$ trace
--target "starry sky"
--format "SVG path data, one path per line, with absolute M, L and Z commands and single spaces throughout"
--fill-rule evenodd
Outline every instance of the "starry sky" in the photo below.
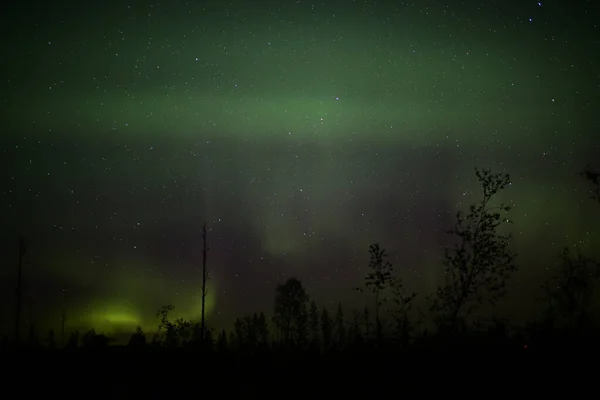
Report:
M 514 278 L 504 309 L 513 316 L 525 315 L 535 309 L 535 293 L 563 246 L 576 246 L 594 256 L 600 236 L 600 207 L 588 199 L 589 188 L 576 174 L 587 164 L 597 162 L 600 151 L 600 35 L 598 2 L 585 0 L 511 1 L 352 1 L 111 1 L 19 2 L 1 5 L 0 145 L 0 268 L 3 324 L 12 320 L 19 235 L 27 238 L 23 313 L 26 322 L 58 326 L 63 309 L 70 329 L 93 326 L 107 332 L 139 325 L 148 329 L 156 328 L 155 312 L 163 303 L 175 304 L 176 316 L 198 319 L 200 307 L 201 225 L 207 222 L 210 251 L 209 321 L 214 327 L 227 326 L 237 316 L 261 310 L 271 313 L 275 286 L 294 275 L 304 283 L 310 296 L 326 307 L 343 301 L 347 308 L 362 307 L 368 299 L 355 292 L 368 264 L 368 244 L 376 242 L 387 249 L 399 275 L 424 298 L 442 281 L 441 257 L 456 210 L 466 208 L 479 194 L 473 167 L 486 167 L 511 174 L 512 184 L 500 197 L 512 206 L 514 248 L 519 254 L 520 271 Z

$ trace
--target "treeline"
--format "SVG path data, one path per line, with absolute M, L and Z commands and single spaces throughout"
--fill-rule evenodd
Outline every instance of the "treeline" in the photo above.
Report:
M 363 293 L 369 306 L 361 310 L 346 311 L 341 303 L 334 308 L 320 307 L 310 299 L 302 283 L 293 277 L 276 287 L 272 317 L 259 313 L 236 319 L 232 330 L 216 332 L 204 323 L 171 318 L 173 305 L 164 305 L 157 313 L 159 323 L 156 331 L 148 336 L 139 326 L 124 348 L 134 351 L 155 350 L 193 349 L 225 356 L 255 356 L 277 354 L 333 355 L 408 352 L 418 350 L 462 350 L 470 348 L 527 351 L 552 348 L 551 350 L 598 347 L 595 337 L 600 333 L 600 323 L 592 308 L 594 291 L 600 272 L 600 263 L 579 252 L 574 253 L 566 246 L 557 257 L 557 268 L 549 279 L 542 284 L 545 309 L 537 318 L 523 327 L 511 326 L 507 318 L 493 311 L 506 294 L 507 281 L 518 268 L 517 255 L 511 250 L 510 217 L 511 207 L 495 201 L 498 194 L 511 185 L 509 175 L 476 169 L 475 173 L 481 188 L 481 198 L 464 212 L 457 212 L 454 227 L 447 232 L 455 238 L 454 243 L 444 253 L 445 282 L 420 303 L 428 305 L 423 309 L 415 307 L 418 294 L 408 290 L 383 249 L 376 243 L 369 247 L 369 268 L 362 285 L 354 289 Z M 52 330 L 43 341 L 33 329 L 20 346 L 42 349 L 104 349 L 110 345 L 111 339 L 92 330 L 82 335 L 75 332 L 59 347 Z M 591 197 L 600 204 L 600 175 L 589 168 L 581 174 L 595 186 Z M 12 348 L 5 338 L 3 348 Z

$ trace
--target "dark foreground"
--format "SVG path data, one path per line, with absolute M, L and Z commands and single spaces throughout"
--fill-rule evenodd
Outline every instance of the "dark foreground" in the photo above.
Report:
M 148 398 L 172 398 L 181 396 L 254 399 L 373 398 L 429 397 L 435 395 L 470 397 L 496 397 L 503 394 L 520 397 L 550 394 L 559 386 L 569 386 L 571 397 L 596 380 L 584 376 L 596 370 L 598 346 L 590 346 L 587 352 L 581 342 L 568 346 L 534 346 L 510 344 L 491 346 L 460 346 L 400 351 L 331 352 L 327 354 L 283 350 L 243 355 L 183 348 L 171 349 L 146 347 L 137 349 L 126 346 L 111 346 L 100 349 L 49 350 L 45 349 L 5 349 L 2 354 L 4 388 L 25 398 L 47 397 L 119 399 Z

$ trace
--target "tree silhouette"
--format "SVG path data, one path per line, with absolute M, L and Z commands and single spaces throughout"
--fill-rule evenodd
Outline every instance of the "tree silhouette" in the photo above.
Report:
M 160 323 L 158 327 L 158 328 L 159 333 L 163 328 L 167 328 L 172 324 L 169 320 L 169 313 L 174 310 L 174 306 L 170 304 L 166 304 L 161 307 L 157 312 L 156 316 L 160 318 Z
M 361 345 L 364 341 L 363 331 L 362 327 L 363 323 L 361 314 L 358 310 L 354 310 L 352 314 L 352 320 L 350 324 L 350 330 L 349 335 L 351 340 L 354 345 Z
M 333 330 L 332 323 L 328 310 L 323 307 L 320 320 L 321 324 L 322 335 L 323 349 L 327 350 L 331 347 Z
M 217 340 L 217 352 L 223 354 L 227 353 L 229 350 L 229 345 L 226 331 L 223 329 L 220 333 Z
M 269 344 L 269 328 L 266 317 L 262 311 L 258 316 L 254 313 L 254 324 L 256 332 L 257 339 L 259 347 L 266 348 Z
M 373 244 L 369 246 L 369 253 L 370 257 L 369 264 L 370 271 L 365 276 L 365 288 L 373 293 L 375 297 L 375 311 L 376 339 L 378 344 L 381 344 L 382 338 L 382 325 L 380 319 L 380 307 L 385 301 L 383 294 L 386 289 L 390 286 L 393 278 L 393 266 L 387 259 L 387 255 L 385 250 L 380 248 L 379 244 Z M 362 292 L 364 288 L 356 288 Z
M 199 331 L 202 333 L 200 335 L 196 335 L 196 338 L 200 337 L 202 341 L 201 344 L 204 345 L 206 340 L 206 346 L 209 347 L 212 342 L 212 337 L 210 331 L 206 326 L 201 330 L 200 329 L 201 327 L 191 321 L 185 320 L 183 318 L 179 318 L 174 321 L 174 323 L 177 341 L 177 345 L 184 345 L 189 344 L 193 341 L 194 337 L 194 333 Z
M 592 183 L 593 187 L 591 195 L 592 199 L 600 203 L 600 171 L 595 171 L 592 167 L 588 165 L 581 174 L 585 179 Z
M 341 303 L 338 303 L 338 306 L 336 312 L 334 324 L 334 332 L 335 340 L 339 348 L 343 348 L 346 342 L 346 329 L 343 308 Z
M 256 314 L 251 317 L 245 317 L 244 319 L 247 337 L 247 340 L 253 351 L 258 347 L 259 340 L 258 327 L 258 318 Z
M 201 348 L 204 350 L 210 351 L 214 350 L 215 341 L 214 340 L 214 334 L 213 329 L 210 328 L 205 326 L 204 332 L 204 336 L 203 340 L 201 344 Z
M 29 348 L 35 348 L 40 346 L 41 342 L 37 331 L 34 324 L 33 324 L 29 326 L 29 331 L 26 343 Z
M 60 340 L 60 344 L 62 347 L 65 343 L 65 336 L 66 316 L 66 311 L 63 309 L 61 316 L 61 329 Z
M 236 318 L 234 325 L 234 329 L 232 333 L 232 338 L 230 341 L 232 345 L 237 351 L 241 351 L 247 347 L 248 335 L 246 331 L 246 327 L 243 318 Z
M 470 206 L 469 213 L 465 215 L 461 211 L 457 211 L 455 228 L 447 232 L 458 238 L 458 243 L 445 251 L 444 263 L 446 267 L 446 283 L 438 288 L 430 308 L 436 316 L 438 326 L 442 329 L 454 333 L 470 313 L 485 302 L 494 305 L 505 293 L 506 282 L 511 272 L 516 271 L 516 266 L 513 262 L 515 257 L 509 248 L 511 236 L 498 233 L 500 226 L 509 221 L 501 214 L 509 212 L 511 207 L 501 204 L 493 207 L 490 203 L 493 197 L 510 184 L 509 174 L 492 173 L 489 169 L 474 170 L 482 189 L 483 195 L 479 203 Z
M 308 328 L 309 330 L 308 321 L 308 312 L 307 305 L 305 302 L 301 307 L 297 318 L 296 331 L 296 336 L 297 344 L 302 347 L 305 346 L 308 340 Z
M 318 343 L 320 335 L 320 326 L 319 313 L 318 308 L 315 302 L 316 301 L 312 301 L 310 305 L 309 316 L 309 329 L 312 342 Z
M 229 341 L 231 345 L 235 350 L 250 354 L 254 354 L 258 351 L 263 352 L 269 348 L 269 330 L 264 313 L 255 313 L 251 316 L 247 316 L 242 318 L 237 318 L 234 323 L 234 331 Z M 225 331 L 221 332 L 226 336 L 219 335 L 218 341 L 227 341 L 227 337 Z
M 53 350 L 57 349 L 58 347 L 56 341 L 56 339 L 55 334 L 53 329 L 50 329 L 46 337 L 46 343 L 45 343 L 48 349 Z
M 203 348 L 205 344 L 204 341 L 205 333 L 211 329 L 206 328 L 202 328 L 202 322 L 195 322 L 189 321 L 191 326 L 189 330 L 191 338 L 188 343 L 198 348 Z
M 97 334 L 94 329 L 90 329 L 89 331 L 84 334 L 81 338 L 81 342 L 82 348 L 89 350 L 99 350 L 104 349 L 109 346 L 110 339 L 106 336 L 102 334 Z
M 187 343 L 192 336 L 193 330 L 193 325 L 190 321 L 186 321 L 181 318 L 171 321 L 169 319 L 169 313 L 174 310 L 174 306 L 169 304 L 163 306 L 158 310 L 156 315 L 160 318 L 160 322 L 157 334 L 160 340 L 160 334 L 164 329 L 164 338 L 163 343 L 168 347 L 176 347 Z
M 276 291 L 274 315 L 273 319 L 276 326 L 280 330 L 281 339 L 285 345 L 289 345 L 292 339 L 293 332 L 297 332 L 298 326 L 301 322 L 303 312 L 309 299 L 301 282 L 295 278 L 290 278 L 283 284 L 277 286 Z
M 365 307 L 363 313 L 362 317 L 362 321 L 364 325 L 364 337 L 366 341 L 370 341 L 371 339 L 371 335 L 372 329 L 370 313 L 368 307 Z
M 394 305 L 390 311 L 393 318 L 398 341 L 401 347 L 405 348 L 409 345 L 411 328 L 409 318 L 409 313 L 411 310 L 417 295 L 415 292 L 408 294 L 403 282 L 400 278 L 395 278 L 391 285 L 393 294 L 392 299 Z
M 258 338 L 256 326 L 255 322 L 257 318 L 255 314 L 253 318 L 248 316 L 241 318 L 237 318 L 234 324 L 234 327 L 237 340 L 237 347 L 242 350 L 246 352 L 254 352 L 258 345 Z
M 133 348 L 142 348 L 146 346 L 146 337 L 141 327 L 141 326 L 138 325 L 135 331 L 130 338 L 128 345 Z
M 229 345 L 229 349 L 232 350 L 238 350 L 239 348 L 238 343 L 238 339 L 234 331 L 235 330 L 232 330 L 228 332 L 227 340 Z
M 74 350 L 78 347 L 80 339 L 80 335 L 79 331 L 75 331 L 70 334 L 65 345 L 65 349 L 68 350 Z
M 575 257 L 566 246 L 560 254 L 559 267 L 555 274 L 542 286 L 549 302 L 549 313 L 553 318 L 553 323 L 571 333 L 587 327 L 591 320 L 590 309 L 594 285 L 600 274 L 599 266 L 596 262 L 578 252 Z
M 93 346 L 94 337 L 96 336 L 96 331 L 92 328 L 83 334 L 81 338 L 81 343 L 82 347 L 87 348 L 89 348 Z

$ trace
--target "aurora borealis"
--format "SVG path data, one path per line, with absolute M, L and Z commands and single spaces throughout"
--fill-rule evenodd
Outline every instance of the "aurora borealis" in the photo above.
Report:
M 588 199 L 589 186 L 576 175 L 586 165 L 600 161 L 600 38 L 598 2 L 581 0 L 557 1 L 197 1 L 137 2 L 16 2 L 2 7 L 2 51 L 0 147 L 1 284 L 3 323 L 11 320 L 19 234 L 28 238 L 24 316 L 28 323 L 58 324 L 65 309 L 70 326 L 93 326 L 100 331 L 138 326 L 153 330 L 158 323 L 154 314 L 162 304 L 173 303 L 177 316 L 198 319 L 201 281 L 201 227 L 206 220 L 210 253 L 209 323 L 216 327 L 229 324 L 236 316 L 256 311 L 271 312 L 275 286 L 292 275 L 301 279 L 312 298 L 325 305 L 342 302 L 348 307 L 362 307 L 365 299 L 350 289 L 360 284 L 368 259 L 368 244 L 377 242 L 389 251 L 397 271 L 424 297 L 440 282 L 443 270 L 440 259 L 456 211 L 477 197 L 474 166 L 509 172 L 513 181 L 503 198 L 512 205 L 514 244 L 520 266 L 505 305 L 509 313 L 521 315 L 536 307 L 533 294 L 565 244 L 599 257 L 600 206 Z

